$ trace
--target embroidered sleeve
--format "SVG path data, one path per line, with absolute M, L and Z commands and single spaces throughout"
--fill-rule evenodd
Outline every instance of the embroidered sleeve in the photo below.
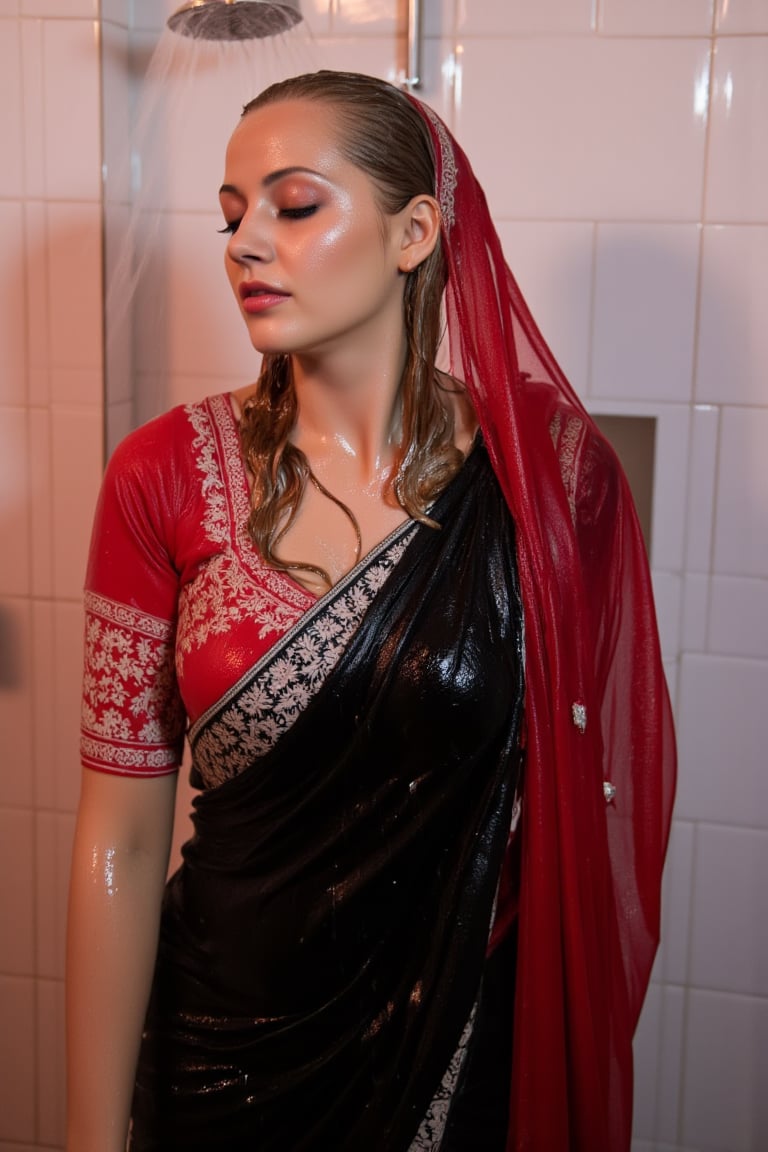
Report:
M 85 593 L 85 654 L 81 724 L 81 760 L 86 767 L 117 774 L 156 776 L 175 771 L 181 760 L 185 718 L 176 678 L 174 654 L 179 581 L 173 557 L 181 487 L 174 469 L 174 413 L 133 433 L 116 451 L 106 471 L 94 524 Z
M 176 686 L 172 624 L 90 592 L 86 592 L 85 641 L 81 749 L 82 763 L 97 769 L 125 774 L 158 775 L 176 769 L 181 755 L 180 738 L 183 734 L 184 717 Z

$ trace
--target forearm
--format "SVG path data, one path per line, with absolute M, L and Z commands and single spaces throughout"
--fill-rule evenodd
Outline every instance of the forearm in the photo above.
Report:
M 68 1099 L 67 1152 L 124 1152 L 138 1053 L 156 954 L 160 910 L 171 828 L 151 827 L 147 835 L 135 836 L 106 819 L 98 804 L 86 803 L 79 814 L 73 857 L 67 943 L 67 1031 Z

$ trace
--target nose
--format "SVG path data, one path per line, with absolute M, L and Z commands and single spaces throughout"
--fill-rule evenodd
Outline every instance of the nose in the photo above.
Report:
M 272 259 L 274 255 L 272 243 L 267 222 L 262 219 L 254 212 L 246 213 L 228 242 L 227 251 L 231 259 L 240 264 L 248 264 L 252 262 L 267 263 Z

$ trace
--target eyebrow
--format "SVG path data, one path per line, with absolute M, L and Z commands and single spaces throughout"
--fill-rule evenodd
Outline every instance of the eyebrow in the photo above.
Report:
M 277 170 L 268 174 L 262 181 L 263 187 L 268 187 L 286 177 L 299 173 L 308 174 L 322 179 L 326 179 L 322 174 L 308 167 L 296 165 Z M 241 194 L 239 189 L 233 185 L 224 183 L 219 189 L 219 193 L 229 193 L 237 195 Z

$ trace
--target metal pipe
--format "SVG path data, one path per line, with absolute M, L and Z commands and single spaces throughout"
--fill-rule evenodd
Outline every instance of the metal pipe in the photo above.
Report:
M 423 87 L 422 72 L 422 5 L 421 0 L 408 0 L 407 55 L 407 74 L 403 84 L 410 89 L 419 89 Z

